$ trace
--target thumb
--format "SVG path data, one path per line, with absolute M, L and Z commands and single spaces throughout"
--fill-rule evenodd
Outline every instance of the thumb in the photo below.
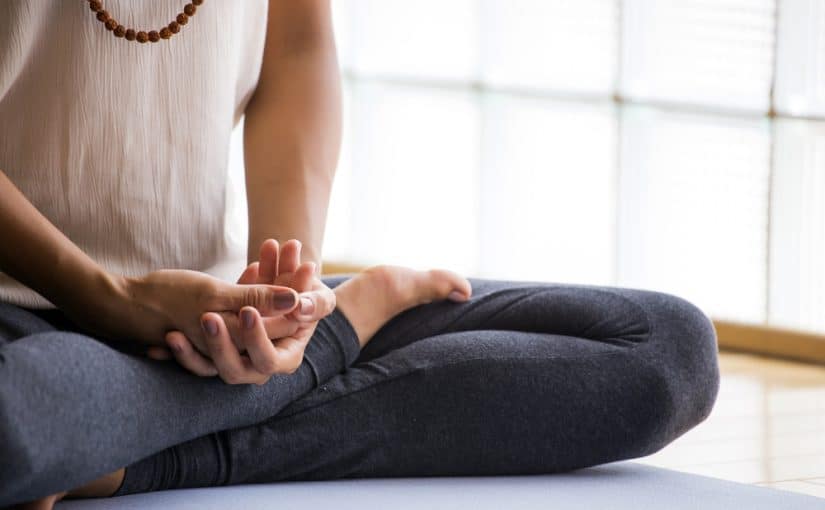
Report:
M 256 308 L 262 316 L 282 315 L 293 310 L 298 303 L 298 295 L 296 291 L 288 287 L 262 284 L 251 285 L 227 284 L 223 289 L 220 301 L 225 310 L 239 312 L 242 307 L 249 306 Z
M 336 297 L 333 291 L 328 288 L 302 293 L 299 296 L 301 302 L 294 312 L 295 319 L 304 322 L 314 322 L 320 320 L 331 313 L 336 308 Z

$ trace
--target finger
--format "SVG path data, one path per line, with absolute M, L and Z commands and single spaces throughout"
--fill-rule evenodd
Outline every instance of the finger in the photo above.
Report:
M 252 364 L 259 373 L 269 375 L 286 372 L 281 363 L 281 356 L 265 330 L 260 314 L 253 307 L 245 307 L 240 312 L 241 323 L 243 327 L 242 332 L 243 344 Z
M 268 239 L 262 243 L 259 253 L 259 264 L 260 262 L 258 277 L 256 283 L 267 284 L 272 284 L 278 274 L 279 254 L 279 246 L 277 241 L 273 239 Z
M 191 372 L 204 377 L 210 377 L 218 374 L 218 370 L 212 362 L 195 349 L 191 343 L 185 335 L 178 331 L 172 331 L 166 334 L 166 342 L 178 363 Z
M 295 272 L 300 265 L 300 256 L 302 245 L 300 241 L 296 239 L 289 239 L 281 248 L 278 270 L 278 274 L 284 273 Z
M 155 360 L 162 361 L 169 360 L 173 358 L 171 351 L 167 348 L 162 346 L 155 346 L 153 345 L 148 348 L 146 353 L 147 357 Z
M 288 373 L 294 372 L 302 364 L 305 348 L 315 328 L 308 326 L 300 329 L 295 335 L 288 337 L 284 337 L 273 341 L 273 344 L 278 351 L 282 366 L 288 369 Z
M 315 279 L 315 264 L 312 262 L 307 262 L 300 265 L 293 275 L 290 286 L 300 293 L 304 293 L 311 290 Z M 299 306 L 290 314 L 290 317 L 302 321 L 313 320 L 314 314 L 317 307 L 315 300 L 312 295 L 304 294 L 299 294 Z
M 458 302 L 468 301 L 472 295 L 472 285 L 466 278 L 455 272 L 441 269 L 431 269 L 429 273 L 435 275 L 440 284 L 446 288 L 439 290 L 442 296 L 446 290 L 450 292 L 447 295 L 447 299 Z
M 201 321 L 210 358 L 217 368 L 219 377 L 228 384 L 240 384 L 259 383 L 267 379 L 266 375 L 257 372 L 251 365 L 249 358 L 242 357 L 232 340 L 221 316 L 215 313 L 207 313 L 202 316 Z
M 298 300 L 296 291 L 288 287 L 258 284 L 254 285 L 222 284 L 218 291 L 217 306 L 224 310 L 238 311 L 245 306 L 251 306 L 257 308 L 262 315 L 272 316 L 286 314 L 296 307 Z
M 291 336 L 298 330 L 301 325 L 298 321 L 283 315 L 278 315 L 271 317 L 262 317 L 261 321 L 268 339 L 280 338 L 286 336 Z M 221 317 L 226 325 L 234 344 L 242 353 L 245 349 L 243 339 L 243 326 L 240 315 L 232 312 L 220 312 Z
M 300 294 L 300 308 L 291 314 L 292 318 L 301 322 L 312 322 L 320 320 L 332 313 L 336 306 L 336 298 L 334 292 L 328 288 L 317 290 Z M 307 305 L 308 301 L 312 305 Z
M 302 327 L 301 323 L 287 316 L 280 316 L 276 317 L 262 317 L 262 321 L 267 332 L 267 338 L 274 339 L 293 335 Z
M 307 262 L 299 265 L 299 266 L 294 273 L 289 286 L 294 289 L 299 293 L 308 291 L 312 289 L 312 285 L 315 277 L 315 262 Z
M 240 284 L 253 284 L 257 282 L 258 275 L 259 271 L 259 262 L 256 261 L 248 265 L 243 272 L 236 283 Z

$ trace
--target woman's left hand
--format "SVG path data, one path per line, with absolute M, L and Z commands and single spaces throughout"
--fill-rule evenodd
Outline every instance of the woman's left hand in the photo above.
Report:
M 303 359 L 304 349 L 312 336 L 319 320 L 333 311 L 336 305 L 335 294 L 315 275 L 316 267 L 312 262 L 300 263 L 301 243 L 297 240 L 287 241 L 281 248 L 275 240 L 269 239 L 261 245 L 259 261 L 249 265 L 238 280 L 238 284 L 258 284 L 262 283 L 287 286 L 299 292 L 300 304 L 296 310 L 284 316 L 264 319 L 254 307 L 244 307 L 237 316 L 216 315 L 215 319 L 221 323 L 219 329 L 226 345 L 235 344 L 237 355 L 222 356 L 219 360 L 213 361 L 196 350 L 186 336 L 177 331 L 171 332 L 166 336 L 167 344 L 176 360 L 187 369 L 202 376 L 220 375 L 225 382 L 232 384 L 265 383 L 275 373 L 291 373 L 298 369 Z M 148 355 L 156 359 L 169 359 L 170 353 L 162 348 L 150 348 Z M 266 332 L 275 330 L 288 333 L 278 338 L 270 338 Z

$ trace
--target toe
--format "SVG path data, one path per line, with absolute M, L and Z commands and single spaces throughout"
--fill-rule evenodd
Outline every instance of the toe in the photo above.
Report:
M 437 299 L 448 299 L 461 302 L 468 300 L 472 293 L 472 289 L 468 280 L 462 276 L 454 272 L 440 269 L 430 270 L 430 275 L 435 283 L 434 287 L 437 294 Z
M 468 300 L 467 296 L 458 291 L 451 291 L 446 298 L 452 301 L 459 302 L 463 302 Z

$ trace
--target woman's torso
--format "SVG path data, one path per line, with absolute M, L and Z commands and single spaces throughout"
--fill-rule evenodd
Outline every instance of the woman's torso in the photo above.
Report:
M 207 271 L 214 266 L 227 267 L 227 258 L 237 255 L 224 228 L 225 196 L 230 134 L 257 83 L 263 51 L 267 10 L 265 0 L 207 0 L 183 29 L 169 40 L 142 44 L 115 38 L 95 18 L 86 0 L 1 0 L 0 5 L 0 167 L 40 211 L 85 252 L 109 270 L 135 276 L 159 268 L 184 268 Z M 183 9 L 184 0 L 106 0 L 104 8 L 124 26 L 147 30 L 163 28 Z M 26 306 L 49 306 L 43 298 L 0 272 L 0 300 Z

